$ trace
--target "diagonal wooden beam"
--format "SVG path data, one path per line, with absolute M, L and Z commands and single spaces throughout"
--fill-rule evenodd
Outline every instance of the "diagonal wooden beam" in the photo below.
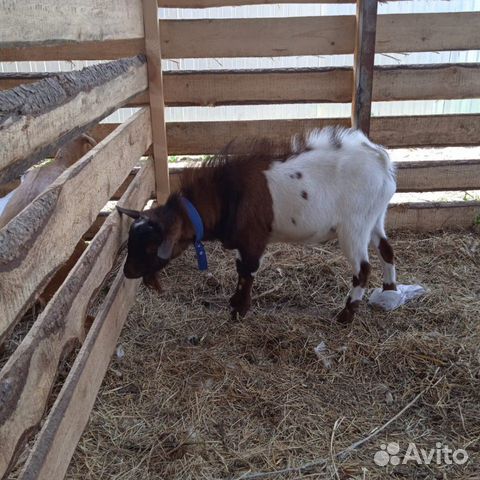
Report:
M 40 426 L 57 373 L 59 362 L 65 352 L 70 351 L 76 341 L 84 338 L 84 321 L 89 303 L 114 265 L 118 250 L 128 237 L 130 221 L 113 210 L 108 216 L 103 226 L 93 239 L 79 261 L 75 265 L 67 278 L 35 322 L 35 324 L 0 372 L 0 387 L 2 394 L 0 400 L 0 478 L 8 478 L 8 471 L 22 451 L 26 442 L 32 438 Z M 122 206 L 141 210 L 150 197 L 154 187 L 152 162 L 148 160 L 131 184 L 120 200 Z M 37 442 L 32 451 L 32 458 L 37 458 L 50 452 L 47 443 Z M 39 467 L 44 463 L 36 463 L 32 460 L 25 469 L 34 472 L 33 478 L 45 478 L 36 476 L 35 464 Z M 61 464 L 69 461 L 58 450 L 54 450 L 56 460 Z M 71 434 L 81 434 L 81 428 L 71 428 Z M 64 478 L 63 476 L 51 474 L 50 479 Z M 63 446 L 72 448 L 72 442 Z M 48 442 L 52 442 L 56 438 L 50 437 Z
M 377 0 L 357 0 L 356 25 L 355 48 L 354 57 L 352 107 L 352 127 L 362 130 L 365 134 L 369 135 L 370 127 L 371 108 L 374 66 L 377 14 Z
M 150 113 L 147 108 L 142 108 L 65 172 L 29 205 L 0 230 L 0 343 L 50 280 L 56 271 L 70 256 L 80 238 L 93 222 L 101 209 L 115 192 L 147 149 L 151 146 Z M 3 450 L 3 442 L 0 434 L 0 444 Z M 0 455 L 0 472 L 2 461 L 2 455 Z
M 54 155 L 58 148 L 93 126 L 147 88 L 147 74 L 144 56 L 139 56 L 86 67 L 79 71 L 56 74 L 29 85 L 21 85 L 13 89 L 0 92 L 0 182 L 6 182 L 15 178 L 37 162 Z
M 159 205 L 165 202 L 169 194 L 168 155 L 165 116 L 164 97 L 161 58 L 160 35 L 160 27 L 158 17 L 158 11 L 157 0 L 143 0 L 144 21 L 145 35 L 145 46 L 148 69 L 149 95 L 152 127 L 153 153 L 155 171 L 156 197 Z
M 124 277 L 122 265 L 109 291 L 54 405 L 41 431 L 37 442 L 22 472 L 21 480 L 48 480 L 64 478 L 73 453 L 87 423 L 97 395 L 119 336 L 131 306 L 135 299 L 135 294 L 141 279 L 129 280 Z

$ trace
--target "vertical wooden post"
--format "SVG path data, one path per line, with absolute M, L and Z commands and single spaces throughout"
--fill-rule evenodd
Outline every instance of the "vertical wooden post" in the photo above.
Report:
M 145 47 L 148 66 L 149 93 L 152 131 L 153 149 L 153 153 L 155 173 L 155 185 L 157 202 L 161 205 L 165 202 L 170 192 L 168 168 L 168 156 L 166 132 L 165 114 L 161 57 L 160 31 L 158 15 L 158 5 L 157 0 L 143 0 L 143 6 L 145 37 Z
M 357 0 L 356 25 L 356 32 L 353 75 L 352 116 L 352 127 L 360 129 L 368 136 L 370 132 L 370 123 L 373 79 L 375 50 L 376 30 L 377 16 L 377 6 L 378 0 Z

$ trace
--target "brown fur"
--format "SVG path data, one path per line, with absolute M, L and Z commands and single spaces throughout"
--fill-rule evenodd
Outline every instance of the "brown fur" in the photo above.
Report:
M 219 239 L 226 248 L 235 248 L 250 241 L 246 238 L 262 238 L 261 243 L 265 243 L 270 233 L 273 219 L 272 202 L 263 170 L 267 170 L 273 160 L 284 161 L 298 151 L 290 146 L 290 142 L 274 143 L 265 139 L 245 143 L 231 142 L 221 154 L 205 162 L 199 167 L 185 170 L 180 179 L 180 192 L 194 204 L 202 216 L 206 231 L 206 239 Z
M 346 304 L 344 308 L 340 313 L 337 319 L 339 323 L 347 324 L 352 322 L 360 304 L 359 300 L 352 301 L 349 295 L 347 299 Z M 353 287 L 357 287 L 366 288 L 368 284 L 368 280 L 370 275 L 371 267 L 368 261 L 362 261 L 360 265 L 360 269 L 358 275 L 354 275 L 352 279 L 352 283 Z
M 389 243 L 386 238 L 381 238 L 379 244 L 379 251 L 382 258 L 386 263 L 394 264 L 394 254 L 393 249 Z M 389 290 L 394 291 L 397 289 L 395 283 L 383 283 L 383 290 Z
M 385 262 L 392 264 L 394 263 L 394 256 L 393 249 L 386 239 L 385 238 L 381 238 L 379 244 L 379 250 L 382 257 Z
M 358 276 L 353 276 L 352 283 L 353 287 L 355 287 L 359 286 L 362 288 L 366 288 L 371 269 L 370 265 L 367 261 L 362 261 L 360 266 L 360 270 Z

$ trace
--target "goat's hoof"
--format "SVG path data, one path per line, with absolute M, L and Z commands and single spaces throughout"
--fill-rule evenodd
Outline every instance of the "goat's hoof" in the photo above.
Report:
M 248 312 L 249 311 L 249 307 L 242 306 L 238 307 L 232 308 L 231 313 L 231 318 L 233 321 L 237 321 L 244 318 Z
M 336 318 L 337 322 L 343 325 L 346 325 L 352 323 L 355 315 L 355 312 L 347 308 L 344 308 L 337 316 Z
M 207 286 L 212 288 L 216 290 L 220 288 L 221 286 L 221 284 L 217 278 L 212 275 L 214 274 L 208 273 L 206 276 L 206 282 L 205 282 Z
M 242 296 L 238 293 L 240 292 L 237 292 L 230 298 L 229 303 L 233 310 L 238 310 L 240 306 L 242 301 Z
M 143 277 L 143 281 L 144 285 L 158 292 L 159 294 L 162 293 L 162 289 L 160 281 L 156 274 L 154 273 L 155 274 L 146 275 Z

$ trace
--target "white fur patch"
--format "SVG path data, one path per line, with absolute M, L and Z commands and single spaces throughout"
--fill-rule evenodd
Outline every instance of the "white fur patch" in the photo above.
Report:
M 372 230 L 378 220 L 383 215 L 396 188 L 392 165 L 385 150 L 370 142 L 361 132 L 354 130 L 346 130 L 336 137 L 338 142 L 333 144 L 331 128 L 312 132 L 307 141 L 307 150 L 282 162 L 274 162 L 265 173 L 273 204 L 274 221 L 272 227 L 271 241 L 311 244 L 321 243 L 341 235 L 352 243 L 361 241 L 367 245 L 370 240 Z M 355 248 L 345 245 L 346 249 L 353 252 Z M 350 252 L 345 252 L 348 258 Z
M 394 265 L 390 263 L 384 262 L 383 269 L 383 282 L 387 284 L 395 284 L 396 282 L 396 272 L 395 265 Z
M 355 286 L 350 292 L 349 296 L 352 302 L 362 300 L 365 290 L 365 289 L 359 286 Z

